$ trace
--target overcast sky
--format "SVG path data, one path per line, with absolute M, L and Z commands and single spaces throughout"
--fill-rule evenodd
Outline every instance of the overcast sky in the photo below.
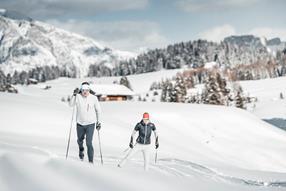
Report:
M 78 0 L 0 0 L 0 8 L 18 11 L 23 13 L 35 19 L 50 23 L 58 27 L 82 34 L 93 38 L 99 42 L 117 49 L 138 52 L 147 48 L 159 48 L 175 42 L 194 40 L 200 38 L 216 41 L 220 41 L 226 36 L 231 35 L 250 34 L 272 38 L 277 36 L 286 41 L 286 0 Z

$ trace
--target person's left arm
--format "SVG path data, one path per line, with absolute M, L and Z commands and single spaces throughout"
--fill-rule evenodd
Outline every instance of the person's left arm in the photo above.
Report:
M 152 128 L 155 138 L 155 147 L 157 150 L 159 146 L 158 135 L 158 134 L 156 130 L 156 126 L 152 123 Z

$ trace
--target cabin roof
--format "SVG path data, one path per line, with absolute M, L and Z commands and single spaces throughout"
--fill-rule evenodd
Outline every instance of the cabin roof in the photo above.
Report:
M 128 88 L 122 85 L 116 84 L 90 84 L 91 88 L 97 95 L 101 95 L 118 96 L 131 96 L 135 95 L 135 92 L 134 92 Z

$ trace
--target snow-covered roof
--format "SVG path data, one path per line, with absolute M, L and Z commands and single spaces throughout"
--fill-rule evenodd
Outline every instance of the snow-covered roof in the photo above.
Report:
M 212 61 L 214 62 L 209 62 L 205 63 L 204 68 L 209 69 L 213 68 L 213 67 L 217 66 L 217 62 L 216 62 Z
M 33 78 L 29 78 L 29 81 L 32 82 L 38 82 L 38 80 Z
M 118 95 L 125 96 L 131 96 L 136 94 L 133 91 L 126 87 L 122 85 L 114 84 L 91 84 L 91 89 L 98 95 L 111 95 L 116 96 L 114 95 L 120 96 Z

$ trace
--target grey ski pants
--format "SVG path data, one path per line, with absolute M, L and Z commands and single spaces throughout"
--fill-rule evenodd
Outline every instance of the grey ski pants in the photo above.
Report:
M 82 125 L 81 125 L 77 123 L 77 141 L 79 148 L 79 153 L 80 157 L 83 157 L 84 153 L 83 155 L 84 148 L 83 143 L 86 135 L 86 143 L 88 156 L 89 162 L 93 162 L 94 154 L 93 143 L 92 145 L 94 131 L 95 125 L 96 124 Z

